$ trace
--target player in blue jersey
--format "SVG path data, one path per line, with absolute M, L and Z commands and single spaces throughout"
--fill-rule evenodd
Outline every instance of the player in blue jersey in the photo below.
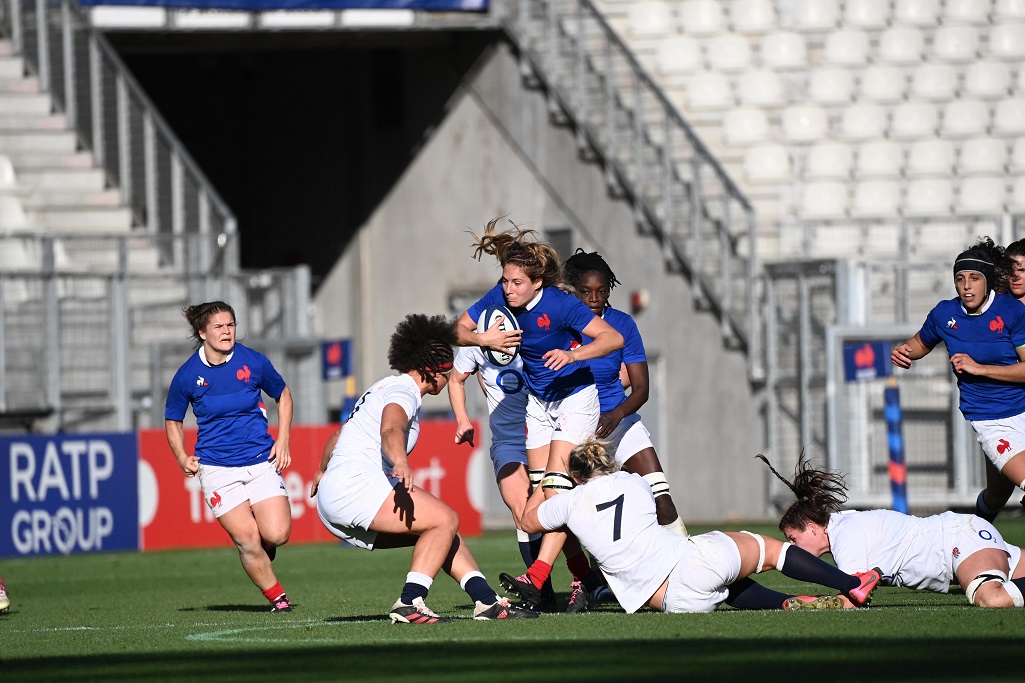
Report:
M 574 485 L 565 468 L 571 450 L 594 434 L 601 410 L 592 372 L 585 361 L 608 354 L 623 346 L 622 335 L 588 309 L 576 296 L 560 288 L 562 276 L 558 254 L 552 246 L 536 240 L 536 232 L 518 228 L 496 233 L 497 218 L 489 222 L 481 238 L 476 238 L 475 258 L 487 253 L 496 257 L 503 269 L 500 283 L 462 314 L 456 326 L 459 345 L 507 349 L 518 345 L 530 394 L 527 409 L 527 457 L 535 496 L 549 497 Z M 538 557 L 527 573 L 514 580 L 508 575 L 499 575 L 504 587 L 518 594 L 529 605 L 535 605 L 541 600 L 541 589 L 551 572 L 551 565 L 568 539 L 564 533 L 546 534 Z M 502 332 L 496 325 L 481 334 L 476 331 L 478 317 L 488 305 L 506 305 L 516 317 L 521 330 Z M 576 581 L 591 573 L 586 557 L 575 542 L 566 547 L 567 562 Z M 590 344 L 576 349 L 582 334 L 595 340 Z
M 909 369 L 913 361 L 923 357 L 941 342 L 945 343 L 960 393 L 960 409 L 977 434 L 978 440 L 993 466 L 988 472 L 998 472 L 1015 486 L 1025 489 L 1025 362 L 1025 307 L 1011 296 L 998 293 L 1006 289 L 1009 261 L 1001 248 L 988 238 L 983 238 L 956 258 L 953 269 L 957 297 L 936 304 L 915 336 L 892 349 L 891 360 L 896 367 Z M 975 514 L 991 522 L 1007 499 L 1006 486 L 997 476 L 988 476 L 986 489 L 978 495 Z
M 237 547 L 244 570 L 272 605 L 272 612 L 291 612 L 291 605 L 271 566 L 277 548 L 287 542 L 291 529 L 291 510 L 281 473 L 290 463 L 289 437 L 293 409 L 292 396 L 280 374 L 263 355 L 236 342 L 236 318 L 232 307 L 222 301 L 215 301 L 187 307 L 183 310 L 199 348 L 177 371 L 170 385 L 165 408 L 165 431 L 169 445 L 186 477 L 199 476 L 204 500 Z M 194 453 L 189 456 L 184 447 L 183 420 L 191 405 L 199 429 Z M 266 393 L 278 402 L 278 437 L 276 441 L 268 434 L 268 422 L 261 392 Z
M 474 620 L 499 620 L 538 617 L 536 613 L 514 607 L 491 589 L 458 531 L 458 513 L 428 492 L 415 486 L 408 456 L 418 441 L 423 395 L 438 395 L 445 387 L 453 367 L 453 325 L 443 316 L 411 314 L 398 325 L 389 343 L 388 362 L 399 373 L 377 382 L 363 394 L 343 426 L 328 439 L 310 496 L 316 496 L 319 518 L 329 531 L 352 545 L 370 550 L 413 546 L 411 565 L 401 594 L 388 615 L 394 623 L 426 625 L 448 622 L 426 606 L 425 600 L 436 575 L 443 569 L 458 582 L 474 602 Z

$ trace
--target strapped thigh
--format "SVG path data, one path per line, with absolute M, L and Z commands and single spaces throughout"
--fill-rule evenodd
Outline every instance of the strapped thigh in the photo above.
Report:
M 763 570 L 766 552 L 764 539 L 761 535 L 745 530 L 741 530 L 740 533 L 746 534 L 752 537 L 757 541 L 759 548 L 759 556 L 757 565 L 755 569 L 754 573 L 761 573 Z

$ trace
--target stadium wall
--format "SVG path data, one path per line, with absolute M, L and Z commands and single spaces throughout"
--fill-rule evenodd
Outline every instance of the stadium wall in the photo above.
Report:
M 457 314 L 496 281 L 500 271 L 492 258 L 474 262 L 467 228 L 479 232 L 490 218 L 506 215 L 518 224 L 538 229 L 570 228 L 574 245 L 605 254 L 623 286 L 613 296 L 613 305 L 628 309 L 630 292 L 645 288 L 650 294 L 650 306 L 636 317 L 650 356 L 659 358 L 660 394 L 641 414 L 653 413 L 662 433 L 654 435 L 681 514 L 686 521 L 764 518 L 768 507 L 763 474 L 753 456 L 764 449 L 765 431 L 762 396 L 748 381 L 744 355 L 724 348 L 714 316 L 693 309 L 691 289 L 684 277 L 666 271 L 658 242 L 637 233 L 629 204 L 609 196 L 600 166 L 580 159 L 572 130 L 552 124 L 543 92 L 524 88 L 515 54 L 507 43 L 499 42 L 486 52 L 450 100 L 446 116 L 322 282 L 315 298 L 317 334 L 328 337 L 352 336 L 356 341 L 359 385 L 390 373 L 386 359 L 387 341 L 398 321 L 410 312 Z M 444 396 L 424 405 L 429 410 L 447 410 Z

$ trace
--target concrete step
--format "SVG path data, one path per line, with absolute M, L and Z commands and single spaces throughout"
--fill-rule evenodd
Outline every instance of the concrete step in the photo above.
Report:
M 14 55 L 13 46 L 13 42 L 9 39 L 0 39 L 0 57 L 9 57 Z
M 6 130 L 0 132 L 0 153 L 19 152 L 71 153 L 77 150 L 77 140 L 75 134 L 67 131 L 14 131 Z M 0 110 L 3 105 L 2 98 L 0 98 Z
M 104 171 L 88 167 L 29 167 L 22 169 L 15 163 L 16 173 L 20 184 L 36 191 L 54 190 L 59 191 L 88 191 L 99 192 L 104 190 L 106 185 Z
M 0 79 L 0 94 L 4 93 L 21 94 L 39 94 L 40 90 L 38 78 L 34 77 L 27 77 L 13 80 Z
M 108 208 L 63 206 L 40 208 L 26 211 L 29 223 L 43 226 L 47 229 L 55 232 L 68 231 L 99 232 L 121 232 L 130 230 L 132 222 L 130 210 L 123 208 Z
M 0 117 L 0 132 L 37 131 L 45 130 L 50 131 L 68 131 L 68 124 L 67 117 L 62 114 L 41 115 L 9 116 Z
M 5 117 L 29 114 L 42 115 L 50 115 L 52 108 L 52 103 L 49 94 L 41 93 L 0 93 L 0 117 Z
M 19 176 L 22 171 L 27 171 L 43 169 L 92 169 L 95 161 L 92 152 L 86 151 L 59 154 L 11 151 L 4 153 L 11 161 Z
M 30 210 L 38 208 L 78 207 L 120 207 L 120 192 L 116 189 L 96 191 L 88 190 L 84 191 L 56 190 L 38 191 L 31 194 L 22 202 L 26 210 Z
M 0 80 L 17 80 L 25 77 L 24 61 L 22 57 L 8 56 L 0 56 Z

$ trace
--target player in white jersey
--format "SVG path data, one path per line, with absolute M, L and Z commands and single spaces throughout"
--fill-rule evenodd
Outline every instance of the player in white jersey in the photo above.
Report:
M 454 332 L 451 322 L 442 317 L 413 314 L 400 323 L 390 341 L 388 357 L 390 366 L 401 374 L 380 380 L 364 393 L 341 428 L 328 441 L 310 494 L 317 497 L 317 510 L 323 524 L 333 534 L 355 546 L 371 550 L 379 548 L 413 547 L 411 566 L 401 594 L 388 615 L 394 623 L 432 624 L 446 621 L 426 606 L 425 599 L 436 575 L 442 568 L 459 582 L 474 603 L 474 619 L 536 618 L 537 614 L 511 606 L 489 586 L 458 531 L 459 517 L 448 505 L 415 485 L 407 456 L 414 449 L 419 433 L 419 416 L 424 394 L 437 395 L 444 389 L 452 369 Z
M 947 593 L 954 580 L 964 587 L 969 604 L 987 607 L 1022 607 L 1025 587 L 1025 567 L 1021 561 L 1022 548 L 1006 544 L 992 523 L 978 516 L 948 512 L 923 518 L 890 510 L 840 511 L 847 499 L 845 482 L 841 474 L 812 468 L 801 456 L 791 482 L 770 466 L 770 470 L 792 490 L 798 499 L 783 514 L 779 527 L 789 541 L 818 557 L 830 551 L 838 568 L 849 573 L 868 566 L 879 567 L 884 585 Z
M 571 451 L 568 470 L 577 487 L 536 505 L 530 500 L 522 522 L 527 532 L 568 528 L 596 559 L 623 608 L 630 614 L 645 606 L 664 612 L 711 612 L 724 602 L 738 609 L 768 609 L 839 608 L 845 605 L 839 596 L 793 596 L 771 590 L 750 579 L 750 575 L 774 568 L 789 577 L 835 588 L 856 605 L 866 605 L 881 577 L 874 569 L 859 575 L 848 575 L 787 542 L 749 532 L 713 532 L 684 538 L 659 525 L 652 490 L 641 476 L 619 471 L 614 455 L 599 442 L 591 440 Z

